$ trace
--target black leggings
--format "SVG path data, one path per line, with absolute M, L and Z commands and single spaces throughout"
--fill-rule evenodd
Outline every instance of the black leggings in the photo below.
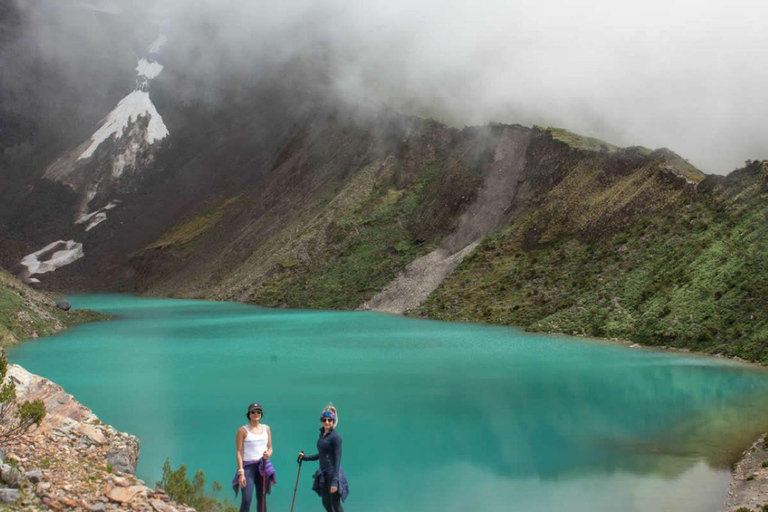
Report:
M 324 483 L 321 488 L 321 496 L 323 505 L 327 512 L 343 512 L 340 489 L 335 493 L 330 493 L 330 486 L 331 478 L 326 476 Z
M 254 491 L 255 489 L 257 507 L 255 512 L 262 512 L 263 478 L 258 469 L 261 464 L 252 464 L 244 467 L 246 485 L 244 489 L 241 489 L 242 493 L 242 499 L 240 508 L 240 512 L 250 512 Z M 266 507 L 264 503 L 264 509 L 266 512 Z

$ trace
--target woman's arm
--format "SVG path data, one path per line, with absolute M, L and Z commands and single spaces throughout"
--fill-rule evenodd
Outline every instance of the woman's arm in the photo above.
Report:
M 340 477 L 340 473 L 342 452 L 342 441 L 341 437 L 337 435 L 335 441 L 333 448 L 333 464 L 334 462 L 331 484 L 331 488 L 335 487 L 338 491 Z M 332 488 L 331 492 L 335 492 Z
M 304 460 L 310 461 L 314 461 L 319 459 L 319 453 L 318 454 L 310 455 L 306 455 L 306 454 L 301 458 Z
M 243 450 L 244 440 L 247 434 L 243 428 L 238 428 L 236 436 L 236 458 L 238 470 L 238 479 L 240 487 L 244 488 L 246 483 L 245 480 L 243 465 Z
M 243 458 L 244 440 L 247 434 L 243 428 L 239 428 L 237 432 L 236 439 L 236 452 L 237 466 L 239 471 L 243 469 Z
M 272 447 L 272 443 L 271 428 L 266 425 L 264 425 L 267 430 L 268 437 L 267 446 L 267 450 L 264 456 L 267 460 L 268 459 L 272 456 L 273 451 Z

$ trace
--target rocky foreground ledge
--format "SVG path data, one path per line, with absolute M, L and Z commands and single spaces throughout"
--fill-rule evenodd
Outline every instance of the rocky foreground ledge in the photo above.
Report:
M 171 501 L 162 490 L 153 490 L 134 476 L 139 454 L 139 442 L 136 437 L 119 431 L 101 422 L 96 415 L 51 381 L 30 373 L 17 365 L 9 365 L 7 379 L 14 380 L 18 401 L 41 399 L 45 402 L 47 414 L 41 425 L 32 429 L 23 436 L 0 447 L 0 511 L 9 509 L 26 511 L 53 510 L 85 510 L 93 512 L 124 510 L 148 512 L 195 512 L 192 508 Z

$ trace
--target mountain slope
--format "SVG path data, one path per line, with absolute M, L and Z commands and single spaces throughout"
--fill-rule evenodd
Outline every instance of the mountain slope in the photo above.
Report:
M 591 163 L 603 159 L 606 163 L 601 175 L 584 177 L 581 187 L 595 187 L 594 180 L 614 180 L 628 194 L 645 186 L 642 175 L 666 184 L 667 196 L 651 190 L 638 194 L 635 203 L 612 205 L 615 209 L 661 207 L 692 187 L 676 168 L 682 160 L 671 152 L 628 149 L 612 153 L 577 150 L 555 138 L 550 130 L 503 126 L 456 130 L 414 118 L 405 120 L 388 113 L 370 125 L 324 125 L 315 138 L 297 137 L 285 146 L 277 165 L 257 191 L 245 191 L 228 211 L 226 220 L 208 225 L 209 233 L 197 233 L 194 243 L 175 244 L 154 243 L 133 255 L 132 261 L 150 293 L 246 300 L 272 306 L 354 308 L 371 299 L 418 258 L 425 257 L 433 264 L 436 250 L 458 263 L 486 234 L 525 215 L 550 193 L 554 196 L 573 187 L 577 169 L 590 168 Z M 603 229 L 614 232 L 624 225 L 612 214 L 604 216 L 619 224 L 606 223 Z M 187 227 L 206 224 L 204 215 L 188 219 Z M 574 208 L 581 204 L 574 193 Z M 170 231 L 162 238 L 175 238 Z
M 585 181 L 585 176 L 600 172 L 598 167 L 574 169 L 567 187 L 551 192 L 532 213 L 485 240 L 466 261 L 414 314 L 431 318 L 527 326 L 532 330 L 628 339 L 652 345 L 669 345 L 709 353 L 722 353 L 768 364 L 768 182 L 768 162 L 754 162 L 725 178 L 710 176 L 693 191 L 670 189 L 663 174 L 634 174 L 594 189 L 595 180 Z M 580 201 L 567 199 L 580 194 Z

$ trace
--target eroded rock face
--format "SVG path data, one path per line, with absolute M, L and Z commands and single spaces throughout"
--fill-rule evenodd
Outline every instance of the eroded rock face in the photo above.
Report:
M 8 376 L 16 385 L 17 400 L 22 401 L 42 400 L 46 405 L 46 416 L 39 428 L 37 428 L 38 434 L 45 435 L 60 439 L 65 438 L 87 448 L 91 446 L 106 450 L 104 465 L 108 462 L 115 468 L 124 473 L 134 474 L 139 457 L 139 442 L 136 437 L 118 431 L 109 425 L 103 424 L 91 410 L 78 402 L 59 386 L 48 380 L 28 372 L 17 365 L 9 365 Z
M 161 489 L 153 490 L 134 475 L 139 453 L 139 442 L 135 437 L 102 423 L 88 408 L 79 403 L 59 386 L 16 365 L 9 365 L 7 379 L 11 379 L 16 385 L 17 396 L 20 401 L 41 399 L 45 403 L 47 414 L 41 425 L 32 429 L 19 438 L 7 442 L 0 450 L 0 473 L 14 484 L 0 483 L 0 503 L 8 503 L 13 510 L 87 510 L 93 512 L 111 512 L 121 510 L 172 512 L 195 512 L 192 508 L 172 501 Z

